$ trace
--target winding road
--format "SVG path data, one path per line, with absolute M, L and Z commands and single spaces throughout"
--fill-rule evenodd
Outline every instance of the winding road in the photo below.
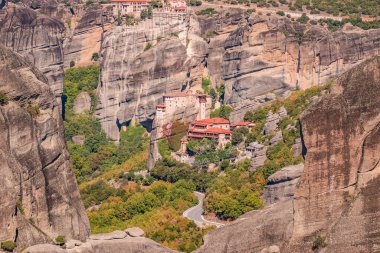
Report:
M 186 210 L 183 214 L 183 216 L 189 219 L 194 221 L 199 227 L 204 227 L 208 225 L 212 225 L 218 227 L 224 226 L 224 224 L 206 220 L 203 216 L 203 201 L 205 197 L 205 194 L 195 191 L 194 193 L 197 197 L 199 201 L 197 205 L 190 208 Z

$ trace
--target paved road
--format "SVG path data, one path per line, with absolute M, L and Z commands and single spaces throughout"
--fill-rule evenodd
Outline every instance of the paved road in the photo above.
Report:
M 213 225 L 219 227 L 223 226 L 224 224 L 219 223 L 211 221 L 205 220 L 202 214 L 203 214 L 203 201 L 205 197 L 206 196 L 202 193 L 198 192 L 194 192 L 194 193 L 197 197 L 199 201 L 199 203 L 197 205 L 190 208 L 186 210 L 183 214 L 183 216 L 189 219 L 194 221 L 198 226 L 203 227 L 206 225 Z

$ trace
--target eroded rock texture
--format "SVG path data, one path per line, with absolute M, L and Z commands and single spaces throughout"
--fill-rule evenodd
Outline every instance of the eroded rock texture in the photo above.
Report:
M 231 120 L 239 120 L 243 118 L 245 112 L 256 108 L 261 105 L 272 101 L 277 97 L 287 96 L 287 90 L 297 88 L 307 88 L 311 86 L 324 84 L 331 78 L 340 74 L 366 59 L 378 54 L 380 49 L 380 30 L 373 30 L 365 31 L 348 25 L 338 32 L 332 33 L 320 26 L 303 25 L 280 19 L 257 16 L 253 15 L 240 23 L 239 27 L 226 35 L 228 27 L 219 26 L 219 30 L 213 26 L 204 28 L 204 32 L 214 30 L 221 34 L 210 40 L 208 58 L 209 73 L 217 83 L 223 83 L 227 86 L 225 100 L 235 108 Z
M 116 253 L 137 253 L 141 252 L 148 253 L 174 253 L 175 251 L 166 248 L 150 239 L 142 237 L 145 232 L 138 228 L 132 228 L 125 231 L 116 231 L 105 234 L 99 234 L 91 236 L 86 242 L 82 242 L 73 240 L 67 242 L 64 249 L 58 246 L 47 244 L 36 245 L 26 249 L 27 252 L 32 253 Z
M 95 3 L 91 6 L 79 5 L 73 5 L 72 9 L 74 13 L 67 19 L 66 24 L 67 30 L 66 39 L 64 45 L 64 63 L 65 67 L 69 67 L 72 60 L 75 64 L 75 66 L 84 66 L 96 63 L 100 60 L 93 61 L 92 57 L 94 53 L 100 54 L 100 48 L 103 32 L 111 28 L 111 22 L 113 21 L 112 10 L 111 6 L 105 6 Z
M 150 130 L 157 104 L 162 101 L 162 95 L 167 92 L 185 90 L 194 85 L 195 80 L 200 80 L 201 75 L 196 75 L 192 72 L 199 73 L 199 65 L 204 58 L 205 42 L 195 36 L 191 38 L 191 33 L 187 27 L 191 22 L 187 16 L 165 15 L 155 15 L 152 20 L 148 20 L 132 27 L 116 27 L 105 33 L 101 52 L 102 62 L 100 84 L 98 91 L 99 97 L 96 115 L 100 120 L 102 127 L 110 138 L 118 140 L 120 126 L 136 121 L 140 122 Z
M 378 232 L 380 220 L 380 201 L 378 189 L 380 184 L 380 167 L 378 163 L 380 159 L 380 99 L 377 95 L 380 91 L 380 57 L 376 57 L 359 65 L 341 76 L 333 86 L 332 92 L 314 103 L 303 115 L 301 121 L 304 144 L 305 164 L 304 171 L 297 185 L 293 200 L 280 201 L 260 211 L 246 214 L 244 222 L 240 219 L 232 224 L 206 234 L 205 245 L 197 252 L 267 252 L 270 246 L 278 246 L 282 252 L 313 252 L 312 247 L 314 241 L 319 236 L 324 239 L 325 246 L 320 252 L 379 252 L 380 236 Z M 283 220 L 273 221 L 277 212 L 282 215 Z M 244 224 L 251 223 L 249 227 Z
M 0 92 L 10 100 L 6 104 L 3 98 L 0 104 L 0 197 L 0 241 L 15 240 L 20 248 L 38 243 L 45 243 L 50 242 L 59 235 L 84 240 L 89 233 L 89 225 L 79 193 L 74 174 L 70 167 L 69 155 L 66 149 L 63 134 L 63 125 L 60 114 L 60 109 L 53 93 L 47 83 L 48 79 L 36 68 L 20 55 L 0 45 Z
M 39 14 L 31 9 L 18 6 L 7 6 L 9 7 L 0 11 L 0 43 L 25 56 L 39 69 L 45 74 L 54 93 L 57 97 L 61 96 L 63 88 L 63 42 L 65 29 L 63 23 L 57 19 L 46 16 L 42 14 Z

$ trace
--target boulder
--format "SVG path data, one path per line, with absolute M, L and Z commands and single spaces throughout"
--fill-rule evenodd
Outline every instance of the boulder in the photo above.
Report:
M 106 240 L 121 239 L 127 237 L 127 233 L 123 231 L 114 231 L 109 233 L 97 234 L 91 235 L 90 234 L 89 239 L 94 240 Z
M 85 141 L 85 136 L 83 135 L 77 135 L 72 137 L 72 142 L 75 144 L 79 145 L 83 145 Z
M 131 227 L 133 228 L 129 228 L 124 231 L 130 236 L 133 237 L 141 237 L 145 235 L 145 232 L 141 229 L 137 227 Z
M 265 188 L 264 192 L 263 197 L 267 206 L 268 205 L 281 201 L 288 200 L 293 198 L 297 183 L 303 172 L 304 167 L 303 163 L 298 165 L 293 165 L 285 167 L 272 175 L 268 178 L 268 182 Z
M 68 240 L 65 244 L 66 249 L 71 249 L 77 246 L 79 246 L 83 244 L 81 241 L 77 240 Z
M 91 107 L 91 98 L 88 92 L 82 91 L 82 92 L 78 94 L 74 101 L 73 110 L 75 114 L 79 114 L 83 113 L 87 111 L 90 111 Z

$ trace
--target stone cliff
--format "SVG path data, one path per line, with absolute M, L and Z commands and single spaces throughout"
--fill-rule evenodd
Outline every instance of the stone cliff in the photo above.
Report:
M 0 11 L 0 43 L 25 56 L 38 68 L 45 74 L 53 91 L 57 97 L 61 96 L 63 88 L 63 43 L 65 28 L 62 22 L 54 18 L 39 14 L 31 9 L 13 5 L 8 7 Z
M 248 213 L 229 225 L 208 233 L 205 238 L 205 244 L 198 252 L 312 252 L 316 250 L 323 252 L 379 252 L 380 237 L 378 233 L 380 210 L 378 188 L 380 184 L 379 160 L 380 116 L 380 99 L 377 95 L 380 91 L 380 57 L 375 57 L 344 73 L 334 84 L 331 92 L 314 103 L 303 115 L 301 119 L 305 159 L 304 171 L 297 184 L 293 199 L 286 198 L 268 206 L 262 210 Z
M 232 105 L 234 110 L 230 118 L 234 121 L 242 119 L 246 111 L 254 109 L 263 104 L 274 100 L 276 96 L 287 96 L 286 90 L 297 88 L 305 89 L 311 86 L 323 84 L 332 78 L 346 71 L 362 61 L 380 53 L 380 30 L 373 30 L 365 31 L 347 24 L 341 31 L 333 33 L 318 25 L 308 25 L 292 22 L 288 19 L 280 19 L 276 17 L 252 16 L 241 19 L 239 26 L 235 30 L 229 31 L 230 27 L 214 22 L 204 22 L 202 17 L 200 22 L 209 25 L 203 25 L 202 33 L 212 32 L 216 34 L 209 44 L 207 64 L 209 68 L 209 74 L 216 83 L 224 83 L 226 87 L 225 102 Z M 227 10 L 218 16 L 222 18 L 226 14 Z M 232 17 L 240 14 L 232 12 Z M 206 17 L 206 21 L 212 19 Z
M 181 91 L 186 90 L 200 82 L 202 68 L 201 63 L 204 58 L 205 42 L 198 37 L 192 35 L 193 31 L 188 28 L 191 22 L 187 15 L 179 14 L 155 13 L 152 19 L 131 27 L 115 27 L 104 34 L 104 40 L 102 44 L 101 55 L 102 59 L 100 84 L 98 88 L 99 99 L 96 114 L 108 136 L 114 140 L 118 140 L 120 127 L 137 121 L 143 124 L 147 129 L 151 130 L 157 103 L 161 103 L 163 94 L 170 91 Z
M 105 33 L 101 51 L 102 61 L 101 83 L 99 87 L 99 101 L 97 114 L 107 135 L 117 141 L 119 127 L 132 121 L 138 121 L 151 130 L 155 108 L 164 92 L 184 90 L 193 86 L 197 87 L 202 76 L 209 76 L 214 86 L 226 85 L 225 102 L 233 107 L 234 111 L 231 116 L 232 121 L 241 120 L 246 112 L 276 99 L 289 95 L 290 90 L 307 88 L 314 85 L 320 85 L 374 55 L 378 55 L 380 48 L 380 30 L 370 30 L 366 31 L 347 25 L 342 29 L 334 33 L 319 25 L 308 25 L 297 23 L 285 18 L 261 16 L 254 14 L 250 16 L 242 9 L 226 9 L 217 15 L 201 16 L 191 15 L 182 23 L 173 23 L 169 17 L 165 19 L 154 19 L 134 27 L 117 27 Z
M 36 68 L 20 55 L 0 45 L 0 90 L 1 94 L 0 107 L 0 180 L 1 190 L 0 221 L 1 228 L 0 235 L 0 242 L 10 240 L 15 241 L 20 248 L 38 243 L 51 243 L 58 235 L 83 240 L 89 235 L 89 225 L 79 193 L 74 174 L 70 167 L 70 162 L 63 135 L 63 124 L 60 114 L 60 109 L 53 93 L 48 84 L 48 79 Z

